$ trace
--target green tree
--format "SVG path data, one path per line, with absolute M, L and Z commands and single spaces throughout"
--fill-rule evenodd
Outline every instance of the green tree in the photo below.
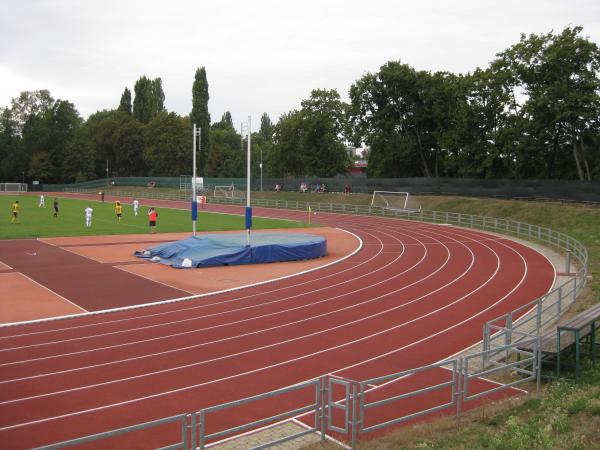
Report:
M 431 126 L 428 120 L 423 98 L 427 85 L 428 73 L 417 71 L 405 64 L 398 62 L 389 62 L 382 66 L 377 74 L 367 74 L 351 86 L 350 93 L 351 103 L 351 120 L 362 138 L 371 148 L 368 172 L 369 176 L 391 177 L 421 175 L 427 177 L 433 176 L 430 167 L 433 158 L 430 152 L 431 142 L 429 133 Z
M 192 160 L 192 154 L 190 146 L 190 126 L 189 119 L 184 119 L 173 113 L 161 112 L 153 120 L 144 127 L 144 136 L 145 140 L 144 157 L 148 176 L 177 176 L 191 172 Z
M 232 117 L 230 112 L 226 111 L 222 116 L 221 121 L 215 123 L 211 125 L 211 129 L 226 129 L 235 130 L 233 123 Z M 212 140 L 212 135 L 211 138 Z
M 44 90 L 30 91 L 24 91 L 19 94 L 19 96 L 11 100 L 11 117 L 16 135 L 20 135 L 25 124 L 31 116 L 36 115 L 43 114 L 54 106 L 55 101 L 48 90 L 42 89 Z
M 240 149 L 240 136 L 231 126 L 221 127 L 211 129 L 211 153 L 208 158 L 207 165 L 207 172 L 214 177 L 246 177 L 246 152 Z
M 343 142 L 343 134 L 346 127 L 346 106 L 341 100 L 336 90 L 313 90 L 310 97 L 301 103 L 302 109 L 283 115 L 274 129 L 272 154 L 269 155 L 270 163 L 275 175 L 280 176 L 289 174 L 297 176 L 313 176 L 328 177 L 346 173 L 350 164 L 350 159 L 345 150 L 345 146 Z
M 95 165 L 96 157 L 88 123 L 87 122 L 80 127 L 76 129 L 72 137 L 69 141 L 65 150 L 64 159 L 62 167 L 65 175 L 65 181 L 70 182 L 80 182 L 94 179 L 97 177 L 95 173 Z
M 4 180 L 16 182 L 21 180 L 21 175 L 26 169 L 28 162 L 26 157 L 22 149 L 22 143 L 20 138 L 17 134 L 16 124 L 13 118 L 11 109 L 7 108 L 2 108 L 0 116 L 0 178 Z
M 273 130 L 273 125 L 271 120 L 268 114 L 264 112 L 261 117 L 260 133 L 263 138 L 265 142 L 270 142 L 272 138 Z
M 162 87 L 162 81 L 160 77 L 159 77 L 151 81 L 151 86 L 153 109 L 153 117 L 157 114 L 165 111 L 164 103 L 165 97 Z
M 40 114 L 31 115 L 22 130 L 23 150 L 26 154 L 31 165 L 26 172 L 32 177 L 47 182 L 64 182 L 68 177 L 63 170 L 63 162 L 66 148 L 73 137 L 75 132 L 81 124 L 81 119 L 73 104 L 64 100 L 57 100 L 51 108 Z M 36 175 L 35 170 L 43 167 L 43 172 Z
M 567 27 L 560 34 L 522 35 L 519 43 L 499 54 L 494 66 L 510 71 L 514 77 L 514 89 L 522 93 L 525 99 L 517 113 L 526 127 L 524 135 L 525 141 L 517 158 L 517 177 L 570 178 L 591 179 L 591 172 L 585 134 L 597 134 L 600 111 L 600 52 L 596 44 L 581 35 L 582 27 Z
M 136 82 L 134 87 L 135 97 L 133 103 L 133 117 L 143 124 L 147 123 L 153 118 L 156 113 L 156 105 L 153 88 L 154 90 L 153 82 L 145 76 L 141 76 Z
M 141 176 L 145 174 L 144 157 L 144 142 L 143 127 L 140 122 L 125 113 L 118 111 L 103 111 L 90 116 L 87 123 L 95 157 L 95 173 L 100 178 L 106 176 L 105 169 L 108 160 L 110 176 Z
M 210 155 L 211 150 L 210 135 L 210 115 L 208 111 L 208 107 L 209 95 L 207 78 L 205 68 L 201 67 L 196 70 L 194 83 L 192 89 L 192 110 L 190 116 L 190 122 L 201 128 L 201 146 L 198 164 L 200 174 L 206 177 L 206 164 Z
M 120 103 L 118 109 L 120 111 L 130 115 L 132 114 L 132 104 L 131 91 L 126 87 L 121 97 Z

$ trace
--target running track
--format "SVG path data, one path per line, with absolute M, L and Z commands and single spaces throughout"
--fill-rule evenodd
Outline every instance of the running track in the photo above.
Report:
M 399 220 L 318 213 L 313 221 L 326 226 L 339 226 L 362 239 L 362 248 L 348 259 L 323 269 L 267 284 L 187 301 L 98 315 L 0 328 L 0 449 L 29 448 L 182 413 L 261 393 L 328 374 L 359 380 L 400 371 L 443 360 L 481 340 L 483 323 L 548 292 L 554 281 L 554 268 L 544 256 L 521 244 L 500 237 L 466 229 Z M 157 447 L 173 441 L 174 430 L 170 429 L 144 436 L 142 443 L 127 442 L 129 448 Z M 216 418 L 212 431 L 248 420 L 254 412 L 249 407 L 234 417 L 223 415 Z M 254 216 L 306 219 L 306 212 L 254 208 Z M 243 214 L 242 208 L 210 205 L 209 210 Z M 154 201 L 155 206 L 187 208 L 185 203 Z M 261 405 L 262 411 L 286 407 L 286 400 L 277 404 Z

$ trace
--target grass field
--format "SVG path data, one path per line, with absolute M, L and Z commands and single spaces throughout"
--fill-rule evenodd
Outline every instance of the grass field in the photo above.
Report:
M 0 195 L 0 239 L 30 238 L 56 236 L 97 235 L 148 233 L 147 203 L 142 202 L 138 217 L 134 216 L 132 203 L 123 203 L 123 212 L 121 223 L 117 222 L 113 203 L 106 203 L 59 198 L 59 213 L 57 218 L 53 217 L 53 197 L 46 195 L 46 208 L 38 208 L 39 197 L 28 195 Z M 245 220 L 243 216 L 210 213 L 199 211 L 196 230 L 203 231 L 244 230 Z M 158 207 L 159 214 L 157 225 L 157 232 L 180 232 L 191 231 L 191 213 L 187 211 Z M 253 217 L 253 229 L 292 228 L 310 225 L 297 222 Z M 11 224 L 10 206 L 16 199 L 21 203 L 20 224 Z M 84 210 L 89 205 L 94 209 L 92 227 L 86 229 Z

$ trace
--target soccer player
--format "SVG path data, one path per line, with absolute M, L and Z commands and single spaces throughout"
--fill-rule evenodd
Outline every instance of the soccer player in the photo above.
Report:
M 149 218 L 149 225 L 151 235 L 156 233 L 156 223 L 158 215 L 158 214 L 154 207 L 151 207 L 147 214 Z
M 16 200 L 16 201 L 12 203 L 11 208 L 12 216 L 11 220 L 11 224 L 14 223 L 20 223 L 19 218 L 20 209 L 20 205 L 18 200 Z
M 45 199 L 43 194 L 41 194 L 39 199 L 39 203 L 38 207 L 42 207 L 45 208 Z
M 123 208 L 120 202 L 121 201 L 116 201 L 115 206 L 115 211 L 117 218 L 118 222 L 122 221 L 121 220 L 121 219 Z
M 138 214 L 139 206 L 139 202 L 136 198 L 135 200 L 134 198 L 133 203 L 134 216 L 137 216 Z
M 59 208 L 59 204 L 57 199 L 54 199 L 53 205 L 54 211 L 53 217 L 56 218 L 58 217 Z
M 85 209 L 86 227 L 91 227 L 92 223 L 92 221 L 93 209 L 88 205 L 89 206 Z

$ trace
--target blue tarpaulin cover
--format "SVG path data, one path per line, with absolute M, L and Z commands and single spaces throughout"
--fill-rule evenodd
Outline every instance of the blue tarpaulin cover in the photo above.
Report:
M 202 267 L 277 262 L 318 258 L 326 255 L 327 249 L 327 242 L 324 237 L 310 234 L 280 233 L 253 233 L 250 240 L 250 246 L 246 246 L 246 233 L 235 234 L 209 234 L 193 236 L 179 241 L 164 244 L 140 251 L 136 251 L 134 255 L 141 258 L 146 258 L 175 268 Z

